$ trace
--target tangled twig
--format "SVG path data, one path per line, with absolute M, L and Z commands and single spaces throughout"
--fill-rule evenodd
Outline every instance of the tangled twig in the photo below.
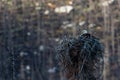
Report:
M 64 38 L 60 45 L 57 49 L 57 58 L 60 64 L 61 67 L 62 65 L 63 71 L 65 74 L 66 78 L 70 79 L 71 80 L 100 80 L 100 77 L 102 73 L 103 67 L 103 52 L 104 50 L 102 45 L 99 40 L 95 37 L 87 33 L 86 33 L 82 35 L 77 38 L 71 37 L 73 38 Z

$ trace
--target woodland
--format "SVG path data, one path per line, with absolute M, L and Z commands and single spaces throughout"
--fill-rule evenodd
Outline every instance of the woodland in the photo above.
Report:
M 0 0 L 0 80 L 65 80 L 63 76 L 63 74 L 59 67 L 58 63 L 56 59 L 56 48 L 60 43 L 65 36 L 67 37 L 72 36 L 78 36 L 81 34 L 82 30 L 86 30 L 91 34 L 95 36 L 100 39 L 104 46 L 104 61 L 103 80 L 120 80 L 120 25 L 120 0 Z

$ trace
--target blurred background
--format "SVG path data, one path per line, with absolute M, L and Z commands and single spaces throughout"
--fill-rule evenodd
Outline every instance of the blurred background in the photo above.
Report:
M 0 80 L 65 80 L 62 73 L 58 67 L 58 65 L 55 56 L 56 56 L 55 49 L 58 45 L 64 36 L 76 36 L 80 35 L 81 31 L 85 29 L 89 31 L 92 34 L 99 38 L 104 45 L 105 46 L 104 59 L 105 60 L 104 65 L 103 80 L 120 80 L 120 0 L 0 0 Z

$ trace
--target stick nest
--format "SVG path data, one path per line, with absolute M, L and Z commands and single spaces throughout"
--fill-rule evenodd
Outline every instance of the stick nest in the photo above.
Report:
M 59 47 L 58 45 L 57 52 L 57 58 L 61 67 L 62 67 L 63 72 L 66 78 L 70 80 L 100 80 L 101 78 L 102 73 L 103 69 L 103 53 L 104 49 L 102 44 L 100 43 L 99 39 L 87 33 L 88 34 L 84 34 L 76 38 L 72 37 L 68 38 L 64 38 L 60 45 Z

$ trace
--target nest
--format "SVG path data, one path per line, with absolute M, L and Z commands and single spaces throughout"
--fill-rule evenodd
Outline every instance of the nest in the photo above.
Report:
M 60 45 L 57 49 L 57 58 L 62 69 L 66 78 L 70 80 L 100 80 L 101 78 L 102 73 L 103 69 L 103 51 L 104 51 L 103 47 L 98 38 L 95 37 L 87 33 L 88 34 L 84 34 L 76 38 L 73 37 L 69 38 L 64 38 Z

